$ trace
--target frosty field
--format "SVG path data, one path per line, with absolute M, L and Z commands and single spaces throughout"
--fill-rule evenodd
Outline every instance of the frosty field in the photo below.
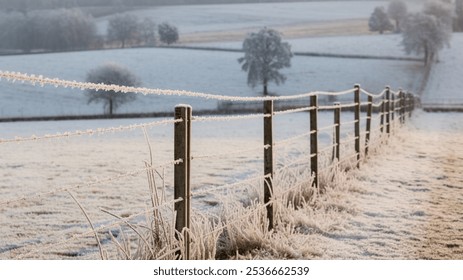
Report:
M 143 87 L 167 89 L 176 89 L 237 96 L 259 96 L 262 89 L 258 86 L 254 89 L 247 87 L 245 74 L 236 60 L 243 55 L 239 53 L 201 51 L 177 49 L 127 49 L 126 50 L 94 51 L 70 53 L 0 57 L 0 62 L 4 70 L 43 75 L 48 77 L 80 81 L 84 81 L 88 71 L 107 62 L 116 62 L 129 68 L 139 77 Z M 289 77 L 285 84 L 278 86 L 270 85 L 269 90 L 277 95 L 290 95 L 318 90 L 333 91 L 343 90 L 352 88 L 354 84 L 359 83 L 366 89 L 373 92 L 381 92 L 387 84 L 396 89 L 400 87 L 415 92 L 420 86 L 422 69 L 421 62 L 347 59 L 306 57 L 295 56 L 292 60 L 292 67 L 282 72 Z M 3 101 L 0 105 L 0 113 L 1 117 L 22 116 L 97 114 L 103 113 L 103 106 L 96 104 L 87 105 L 86 97 L 81 90 L 57 89 L 47 86 L 42 88 L 24 84 L 10 84 L 3 80 L 0 95 Z M 193 99 L 168 98 L 155 96 L 140 97 L 134 102 L 123 105 L 120 109 L 119 113 L 136 112 L 171 112 L 177 103 L 187 103 L 192 105 L 194 110 L 211 109 L 217 108 L 217 101 L 200 101 Z M 374 36 L 360 37 L 362 48 L 367 54 L 375 53 L 377 49 L 383 49 L 385 53 L 398 53 L 397 37 L 384 37 L 389 44 L 381 45 L 382 38 Z M 356 40 L 347 40 L 344 46 L 345 37 L 332 38 L 332 52 L 343 53 L 346 47 L 351 50 L 356 49 L 360 46 Z M 308 43 L 295 47 L 300 51 L 312 51 L 313 47 L 304 47 L 312 44 Z M 73 67 L 63 67 L 70 64 Z
M 192 122 L 192 206 L 195 217 L 205 218 L 205 228 L 221 220 L 246 217 L 234 225 L 243 233 L 242 249 L 229 253 L 225 258 L 268 259 L 463 259 L 463 178 L 462 115 L 457 113 L 426 113 L 418 110 L 404 126 L 395 123 L 392 137 L 380 138 L 377 128 L 370 155 L 357 171 L 349 161 L 341 166 L 350 172 L 328 169 L 321 178 L 327 187 L 313 192 L 311 197 L 298 205 L 289 198 L 278 205 L 279 229 L 269 234 L 262 219 L 226 213 L 229 205 L 240 204 L 244 212 L 255 207 L 263 187 L 263 163 L 262 117 L 234 120 L 209 121 L 205 119 Z M 173 124 L 146 126 L 146 130 L 117 128 L 136 124 L 148 124 L 161 119 L 115 119 L 108 120 L 0 123 L 0 139 L 11 139 L 0 144 L 0 259 L 100 259 L 98 248 L 90 226 L 109 226 L 99 234 L 101 243 L 112 259 L 127 258 L 117 250 L 117 242 L 130 241 L 127 250 L 137 250 L 136 235 L 122 218 L 146 232 L 152 226 L 151 192 L 145 164 L 157 165 L 156 190 L 170 200 L 173 192 Z M 260 96 L 260 88 L 250 89 L 237 61 L 242 54 L 233 52 L 154 48 L 129 49 L 33 55 L 0 56 L 0 69 L 69 80 L 84 81 L 89 70 L 109 61 L 120 63 L 133 71 L 147 88 L 176 89 L 234 96 Z M 201 36 L 224 32 L 228 39 L 197 45 L 240 48 L 240 41 L 229 41 L 228 33 L 253 31 L 265 25 L 289 30 L 314 23 L 364 21 L 375 7 L 385 1 L 231 5 L 225 10 L 222 6 L 170 7 L 134 12 L 138 17 L 153 16 L 157 22 L 168 20 L 180 27 L 181 35 Z M 270 85 L 269 90 L 276 95 L 289 95 L 314 91 L 338 91 L 350 89 L 357 83 L 370 92 L 379 93 L 389 84 L 393 90 L 401 88 L 417 93 L 424 83 L 422 61 L 407 61 L 310 57 L 294 56 L 291 68 L 283 71 L 289 80 L 282 86 Z M 96 114 L 103 113 L 101 105 L 88 105 L 82 90 L 17 83 L 1 80 L 0 85 L 0 117 Z M 274 116 L 275 165 L 282 176 L 274 180 L 287 188 L 309 185 L 310 175 L 307 169 L 310 153 L 309 135 L 299 137 L 311 129 L 307 112 Z M 295 51 L 411 57 L 403 54 L 398 35 L 371 35 L 288 38 Z M 461 99 L 461 34 L 455 34 L 451 49 L 443 50 L 440 63 L 435 64 L 422 97 L 425 102 L 454 103 Z M 218 101 L 193 98 L 157 96 L 139 96 L 135 102 L 122 106 L 118 112 L 173 112 L 174 106 L 180 103 L 192 104 L 194 117 L 197 110 L 217 108 Z M 110 132 L 45 140 L 21 141 L 21 137 L 112 128 Z M 323 165 L 331 162 L 333 128 L 327 128 L 319 136 L 320 150 L 324 150 Z M 319 115 L 319 127 L 332 126 L 333 111 L 322 111 Z M 353 123 L 342 127 L 342 136 L 351 139 Z M 353 112 L 343 111 L 342 121 L 353 122 Z M 347 156 L 353 154 L 352 139 L 342 152 Z M 366 117 L 362 115 L 361 128 L 364 134 Z M 166 210 L 166 219 L 172 220 L 172 211 Z M 374 118 L 374 127 L 378 127 L 380 119 Z M 105 19 L 101 19 L 100 28 L 104 29 Z

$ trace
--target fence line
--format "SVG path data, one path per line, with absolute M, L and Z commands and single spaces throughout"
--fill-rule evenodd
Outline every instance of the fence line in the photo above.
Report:
M 308 167 L 312 176 L 314 189 L 320 187 L 319 174 L 329 168 L 356 158 L 354 167 L 360 168 L 360 163 L 368 154 L 368 150 L 377 139 L 390 135 L 395 126 L 394 122 L 404 123 L 407 116 L 410 117 L 415 105 L 413 96 L 401 90 L 394 92 L 388 87 L 379 94 L 373 94 L 356 85 L 353 89 L 337 92 L 312 92 L 298 95 L 275 97 L 245 97 L 214 95 L 194 92 L 136 88 L 66 81 L 38 76 L 0 71 L 0 77 L 12 81 L 21 81 L 33 84 L 80 88 L 80 89 L 113 90 L 123 92 L 135 92 L 150 94 L 192 96 L 202 98 L 233 101 L 258 101 L 264 103 L 262 114 L 198 117 L 193 115 L 191 106 L 179 104 L 175 109 L 174 119 L 122 127 L 80 131 L 35 137 L 0 140 L 0 143 L 19 142 L 104 133 L 168 124 L 174 124 L 174 160 L 161 165 L 132 171 L 112 177 L 58 189 L 13 200 L 0 202 L 0 207 L 25 200 L 39 198 L 85 186 L 101 184 L 132 176 L 168 165 L 174 165 L 174 198 L 172 202 L 176 214 L 175 221 L 175 239 L 184 242 L 184 251 L 178 249 L 174 251 L 178 258 L 190 259 L 191 238 L 190 233 L 191 199 L 205 193 L 221 190 L 228 190 L 257 181 L 262 182 L 264 197 L 263 204 L 259 206 L 259 211 L 265 209 L 266 219 L 271 230 L 274 226 L 273 207 L 275 187 L 274 175 L 294 162 L 275 169 L 274 148 L 290 143 L 298 139 L 310 136 L 309 156 L 300 161 Z M 191 156 L 191 149 L 192 122 L 215 122 L 248 119 L 262 119 L 264 123 L 263 146 L 225 153 Z M 264 175 L 221 186 L 208 188 L 197 192 L 191 190 L 191 159 L 214 158 L 243 153 L 260 149 L 264 152 L 263 167 Z M 308 111 L 310 125 L 306 128 L 307 132 L 277 142 L 273 141 L 273 118 L 281 115 Z M 274 101 L 306 98 L 310 97 L 309 107 L 304 107 L 274 112 Z M 317 96 L 324 95 L 337 96 L 354 93 L 353 103 L 335 103 L 331 106 L 319 106 Z M 318 128 L 318 115 L 320 110 L 334 111 L 334 124 Z M 319 149 L 319 133 L 324 130 L 332 130 L 334 143 Z M 354 120 L 341 122 L 341 111 L 346 108 L 354 108 Z M 332 151 L 331 163 L 320 169 L 320 155 L 328 153 Z M 354 125 L 354 136 L 341 137 L 341 127 Z M 367 116 L 361 117 L 361 106 L 367 106 Z M 361 92 L 368 97 L 368 102 L 360 102 Z M 373 112 L 372 108 L 379 108 L 376 118 L 372 116 Z M 365 131 L 361 131 L 360 123 L 367 122 Z M 370 138 L 373 132 L 379 133 L 376 140 Z M 373 128 L 372 121 L 379 121 L 379 125 Z M 373 99 L 382 99 L 377 103 L 373 103 Z M 362 145 L 366 152 L 361 151 Z M 352 150 L 344 152 L 348 148 Z
M 317 91 L 293 95 L 283 96 L 250 97 L 234 96 L 230 96 L 206 93 L 181 90 L 168 90 L 137 87 L 133 87 L 82 82 L 64 80 L 56 78 L 48 78 L 41 75 L 32 75 L 15 72 L 3 71 L 0 70 L 0 79 L 5 79 L 10 82 L 14 82 L 18 81 L 29 84 L 42 86 L 49 85 L 57 87 L 70 88 L 83 90 L 110 91 L 121 93 L 137 93 L 145 95 L 153 95 L 176 96 L 193 97 L 225 101 L 244 101 L 248 102 L 255 101 L 264 101 L 271 100 L 275 101 L 280 100 L 286 100 L 299 99 L 307 97 L 325 95 L 337 96 L 352 93 L 352 89 L 336 92 Z
M 27 137 L 21 137 L 17 136 L 13 138 L 7 139 L 0 139 L 0 144 L 11 143 L 17 143 L 35 141 L 56 139 L 67 138 L 78 136 L 82 136 L 103 135 L 101 134 L 120 132 L 129 130 L 133 130 L 141 128 L 147 128 L 181 122 L 181 120 L 166 119 L 166 120 L 144 123 L 140 124 L 136 124 L 125 126 L 91 129 L 87 129 L 83 131 L 78 130 L 73 132 L 67 132 L 51 134 L 47 134 L 42 136 L 38 136 L 34 135 Z

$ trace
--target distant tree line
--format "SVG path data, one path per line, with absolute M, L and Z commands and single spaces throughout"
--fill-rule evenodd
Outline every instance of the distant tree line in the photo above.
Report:
M 36 49 L 52 51 L 57 51 L 83 49 L 87 49 L 94 43 L 96 36 L 96 26 L 92 17 L 87 15 L 76 9 L 61 9 L 57 10 L 37 11 L 26 14 L 15 12 L 0 14 L 0 48 L 21 50 L 26 53 Z
M 138 45 L 153 46 L 157 44 L 157 33 L 161 42 L 169 45 L 177 42 L 179 38 L 178 29 L 174 26 L 167 23 L 163 23 L 158 26 L 156 24 L 151 18 L 138 19 L 135 15 L 127 14 L 118 14 L 111 17 L 108 22 L 107 35 L 108 43 L 119 43 L 122 48 L 131 45 Z
M 54 10 L 39 10 L 26 13 L 16 12 L 0 12 L 0 49 L 7 50 L 18 50 L 27 53 L 34 51 L 58 51 L 81 50 L 100 48 L 107 46 L 125 47 L 130 46 L 153 46 L 157 44 L 156 38 L 158 33 L 161 42 L 168 44 L 174 43 L 179 39 L 177 27 L 164 23 L 158 26 L 150 18 L 138 19 L 135 15 L 125 14 L 116 14 L 109 19 L 106 37 L 97 34 L 96 22 L 93 17 L 83 12 L 79 9 L 56 9 Z
M 394 31 L 397 33 L 402 33 L 402 44 L 406 53 L 414 53 L 418 55 L 423 54 L 423 58 L 425 65 L 438 59 L 438 51 L 446 46 L 450 46 L 450 40 L 452 31 L 463 31 L 463 0 L 457 0 L 453 1 L 447 0 L 435 0 L 425 2 L 422 12 L 416 13 L 408 13 L 406 3 L 401 0 L 394 0 L 390 2 L 387 10 L 383 7 L 376 7 L 369 20 L 369 25 L 370 31 L 378 32 L 381 34 L 387 31 Z M 395 27 L 392 23 L 390 19 L 394 19 Z

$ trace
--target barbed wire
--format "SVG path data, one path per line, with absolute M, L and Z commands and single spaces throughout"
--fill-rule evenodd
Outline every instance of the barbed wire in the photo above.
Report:
M 156 89 L 141 87 L 134 87 L 114 85 L 110 85 L 99 83 L 80 82 L 64 80 L 56 78 L 52 78 L 44 77 L 43 75 L 25 74 L 17 72 L 4 71 L 0 71 L 0 80 L 3 78 L 10 82 L 14 82 L 18 81 L 29 84 L 42 86 L 49 85 L 57 87 L 70 88 L 84 90 L 107 91 L 111 91 L 123 93 L 137 93 L 145 95 L 183 96 L 193 97 L 225 101 L 255 101 L 278 100 L 289 100 L 321 95 L 328 95 L 335 96 L 347 94 L 354 92 L 354 89 L 336 92 L 315 91 L 311 92 L 292 95 L 282 96 L 249 97 L 235 96 L 230 96 L 215 94 L 182 90 L 174 90 Z
M 355 121 L 345 122 L 341 122 L 340 124 L 341 126 L 345 126 L 355 124 L 360 121 L 358 120 L 353 120 Z
M 227 190 L 234 189 L 242 186 L 259 180 L 263 180 L 271 177 L 271 174 L 266 174 L 268 175 L 264 175 L 253 177 L 233 183 L 219 186 L 215 186 L 207 188 L 208 189 L 205 188 L 199 191 L 194 191 L 192 192 L 192 196 L 199 196 L 204 194 L 208 194 L 212 191 Z
M 383 96 L 386 93 L 387 89 L 385 89 L 381 92 L 378 94 L 371 93 L 367 91 L 364 89 L 360 88 L 360 91 L 368 96 L 370 96 L 374 98 L 378 98 Z
M 372 103 L 372 107 L 377 108 L 381 107 L 382 106 L 384 102 L 382 101 L 376 103 Z
M 212 158 L 228 156 L 232 155 L 248 153 L 249 152 L 253 152 L 257 150 L 266 150 L 270 148 L 272 146 L 270 145 L 262 145 L 257 147 L 246 149 L 236 150 L 231 152 L 227 152 L 211 154 L 206 154 L 200 155 L 202 154 L 194 155 L 191 157 L 191 161 L 192 160 L 208 158 Z
M 166 119 L 166 120 L 137 124 L 129 125 L 125 126 L 102 128 L 81 130 L 77 130 L 73 132 L 60 132 L 53 134 L 47 134 L 40 136 L 33 135 L 26 137 L 15 136 L 14 138 L 6 139 L 0 139 L 0 144 L 11 143 L 17 143 L 35 141 L 56 139 L 90 135 L 100 135 L 110 133 L 120 132 L 129 130 L 133 130 L 141 128 L 147 128 L 169 124 L 173 124 L 178 123 L 184 121 L 180 119 L 175 120 L 173 119 Z
M 238 115 L 218 116 L 201 116 L 203 117 L 197 116 L 193 116 L 192 121 L 195 122 L 202 122 L 221 121 L 225 121 L 242 120 L 247 119 L 266 118 L 271 117 L 271 114 L 248 114 L 246 115 Z
M 318 132 L 322 132 L 323 131 L 335 129 L 338 125 L 339 124 L 332 124 L 334 125 L 330 125 L 322 127 L 317 129 Z
M 309 136 L 313 133 L 312 132 L 308 132 L 306 133 L 300 134 L 289 138 L 274 142 L 274 145 L 277 147 L 284 146 L 286 144 L 291 143 L 302 138 Z
M 276 111 L 272 114 L 277 115 L 282 115 L 286 114 L 302 112 L 309 111 L 316 109 L 318 108 L 315 106 L 311 106 L 313 107 L 305 107 L 301 108 L 291 109 L 280 111 Z

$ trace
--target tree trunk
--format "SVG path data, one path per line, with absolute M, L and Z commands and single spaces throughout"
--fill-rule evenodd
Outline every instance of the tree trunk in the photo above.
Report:
M 266 96 L 268 95 L 267 82 L 264 82 L 263 87 L 263 95 Z
M 427 66 L 429 61 L 428 62 L 429 58 L 429 52 L 427 44 L 425 44 L 424 49 L 424 62 L 425 66 Z
M 112 116 L 113 112 L 113 101 L 111 97 L 109 100 L 109 115 Z

